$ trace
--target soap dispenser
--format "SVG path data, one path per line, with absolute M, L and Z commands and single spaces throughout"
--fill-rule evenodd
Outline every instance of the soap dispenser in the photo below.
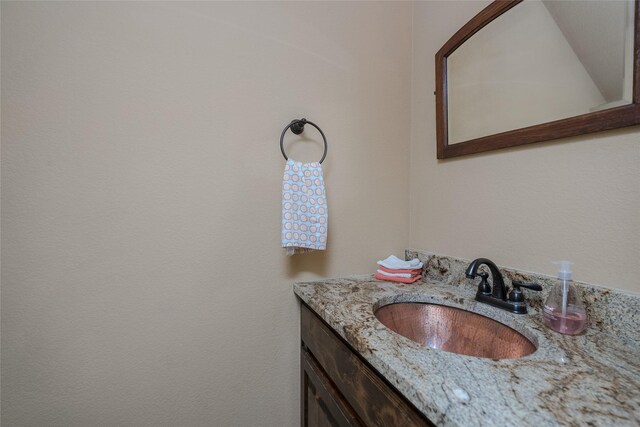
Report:
M 560 265 L 560 270 L 558 274 L 558 282 L 555 284 L 545 302 L 543 312 L 544 323 L 553 330 L 563 334 L 574 335 L 581 333 L 585 328 L 587 324 L 587 315 L 580 291 L 575 285 L 572 279 L 571 262 L 567 261 L 559 261 L 553 263 Z

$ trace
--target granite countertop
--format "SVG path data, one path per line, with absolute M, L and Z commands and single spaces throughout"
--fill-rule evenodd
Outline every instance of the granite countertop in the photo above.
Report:
M 596 425 L 640 425 L 640 345 L 637 340 L 621 338 L 593 322 L 584 334 L 577 336 L 565 336 L 549 330 L 542 322 L 539 310 L 532 306 L 529 314 L 517 315 L 474 301 L 475 287 L 463 284 L 454 285 L 427 274 L 421 282 L 409 285 L 375 280 L 370 276 L 353 276 L 345 278 L 294 284 L 294 292 L 427 417 L 437 425 L 452 426 L 534 425 L 539 426 L 566 425 L 573 426 Z M 429 348 L 414 342 L 389 330 L 376 319 L 373 313 L 378 307 L 395 302 L 428 302 L 460 308 L 481 314 L 506 324 L 529 338 L 538 348 L 533 354 L 519 359 L 490 359 L 459 355 Z

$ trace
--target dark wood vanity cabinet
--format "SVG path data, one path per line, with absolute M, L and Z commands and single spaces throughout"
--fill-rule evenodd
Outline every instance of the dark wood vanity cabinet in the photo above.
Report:
M 301 358 L 301 424 L 306 427 L 327 426 L 433 426 L 430 422 L 382 378 L 327 325 L 303 303 L 301 307 L 301 335 L 302 339 Z

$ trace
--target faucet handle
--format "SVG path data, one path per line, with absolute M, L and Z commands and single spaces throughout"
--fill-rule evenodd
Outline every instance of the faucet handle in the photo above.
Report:
M 524 302 L 524 294 L 520 288 L 523 287 L 531 290 L 540 291 L 542 290 L 542 286 L 536 283 L 525 283 L 518 281 L 513 280 L 512 283 L 513 288 L 509 294 L 508 300 L 511 302 Z
M 491 287 L 488 282 L 488 280 L 489 274 L 485 272 L 479 272 L 478 271 L 477 276 L 481 277 L 481 281 L 478 286 L 478 292 L 486 295 L 490 295 L 491 293 Z
M 521 287 L 523 287 L 532 290 L 538 291 L 542 291 L 542 287 L 540 284 L 534 283 L 525 283 L 518 281 L 512 281 L 512 286 L 517 289 Z

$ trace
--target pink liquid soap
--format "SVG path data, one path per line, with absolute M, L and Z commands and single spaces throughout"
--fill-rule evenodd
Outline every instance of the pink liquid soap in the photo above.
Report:
M 543 312 L 544 323 L 550 328 L 562 334 L 575 335 L 580 333 L 585 329 L 587 322 L 587 318 L 586 313 L 576 312 L 571 311 L 572 307 L 568 306 L 564 317 L 561 308 L 556 309 L 545 305 Z

